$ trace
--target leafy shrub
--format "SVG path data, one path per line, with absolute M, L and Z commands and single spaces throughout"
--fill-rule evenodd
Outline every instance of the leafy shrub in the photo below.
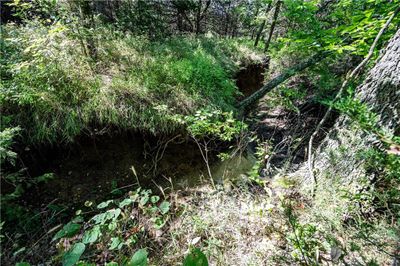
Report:
M 108 262 L 115 261 L 135 266 L 141 265 L 145 265 L 143 261 L 147 261 L 147 251 L 140 249 L 138 251 L 138 246 L 143 244 L 150 231 L 157 231 L 164 227 L 170 216 L 170 204 L 167 200 L 162 201 L 159 196 L 152 194 L 152 190 L 146 190 L 139 188 L 135 191 L 130 193 L 129 197 L 119 200 L 108 200 L 99 204 L 94 208 L 92 202 L 86 202 L 85 205 L 92 210 L 87 213 L 98 212 L 96 215 L 91 216 L 85 221 L 82 210 L 77 211 L 77 216 L 70 222 L 63 226 L 63 228 L 55 234 L 53 240 L 59 240 L 58 245 L 63 258 L 63 265 L 73 265 L 81 259 L 92 261 L 96 261 L 96 259 L 85 259 L 95 256 L 100 259 Z M 127 258 L 136 251 L 136 252 L 130 260 Z M 138 263 L 142 260 L 142 264 Z
M 287 203 L 283 203 L 284 208 L 286 217 L 287 217 L 291 232 L 287 235 L 287 239 L 293 249 L 291 254 L 294 259 L 307 265 L 319 265 L 319 253 L 323 248 L 322 244 L 317 235 L 317 227 L 312 224 L 301 224 L 294 212 L 293 207 Z
M 194 138 L 209 137 L 216 137 L 224 141 L 231 141 L 233 138 L 238 136 L 241 132 L 247 128 L 246 124 L 233 118 L 233 112 L 222 112 L 219 110 L 198 110 L 194 115 L 188 116 L 184 118 L 187 128 L 189 132 Z

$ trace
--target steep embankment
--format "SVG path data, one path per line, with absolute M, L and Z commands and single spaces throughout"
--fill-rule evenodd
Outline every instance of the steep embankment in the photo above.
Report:
M 32 22 L 27 25 L 6 25 L 2 27 L 3 34 L 2 43 L 4 54 L 2 58 L 2 76 L 3 82 L 1 102 L 4 127 L 18 126 L 22 128 L 23 142 L 33 144 L 67 142 L 82 134 L 94 135 L 108 133 L 111 128 L 129 129 L 156 134 L 170 134 L 181 127 L 180 118 L 201 108 L 232 110 L 235 98 L 239 93 L 232 77 L 241 63 L 252 60 L 261 60 L 254 53 L 237 42 L 210 37 L 195 38 L 190 36 L 169 38 L 158 42 L 108 29 L 98 29 L 92 38 L 96 43 L 95 55 L 87 55 L 87 49 L 76 36 L 73 29 L 59 24 L 44 26 L 36 22 Z

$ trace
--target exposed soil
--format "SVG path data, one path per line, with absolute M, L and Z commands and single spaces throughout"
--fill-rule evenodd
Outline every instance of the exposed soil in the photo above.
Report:
M 275 173 L 274 169 L 283 167 L 286 165 L 291 165 L 291 170 L 295 169 L 307 159 L 307 152 L 308 142 L 311 135 L 327 110 L 327 107 L 318 102 L 314 101 L 312 94 L 308 97 L 300 102 L 296 102 L 297 112 L 281 106 L 270 107 L 268 103 L 271 99 L 267 94 L 248 115 L 248 119 L 252 130 L 257 133 L 260 139 L 265 142 L 265 149 L 268 154 L 265 158 L 264 164 L 265 168 L 260 174 L 265 177 L 272 177 Z M 333 111 L 314 141 L 314 147 L 317 147 L 324 137 L 326 132 L 332 127 L 339 114 Z
M 236 84 L 242 94 L 242 95 L 238 97 L 239 101 L 245 98 L 262 87 L 264 82 L 264 74 L 268 67 L 269 63 L 268 59 L 265 59 L 264 62 L 250 65 L 242 67 L 240 71 L 236 74 L 235 78 L 236 80 Z
M 30 189 L 24 197 L 25 204 L 32 207 L 44 206 L 50 202 L 72 205 L 81 204 L 87 200 L 106 198 L 112 191 L 117 192 L 120 188 L 133 189 L 136 185 L 157 188 L 156 184 L 165 187 L 173 186 L 180 187 L 192 186 L 199 183 L 204 178 L 209 178 L 204 161 L 197 146 L 193 141 L 177 136 L 168 136 L 158 137 L 131 132 L 117 132 L 110 135 L 82 136 L 73 143 L 62 147 L 51 147 L 23 148 L 20 153 L 24 165 L 28 170 L 28 174 L 33 177 L 48 173 L 54 173 L 54 179 Z M 254 163 L 254 158 L 240 154 L 230 161 L 220 162 L 214 154 L 210 161 L 214 179 L 218 180 L 237 177 L 241 173 L 246 173 Z M 236 75 L 237 85 L 242 94 L 241 98 L 245 97 L 257 90 L 263 85 L 264 78 L 263 74 L 268 66 L 268 60 L 264 62 L 250 65 L 243 68 Z
M 208 178 L 206 166 L 197 145 L 189 139 L 178 136 L 168 136 L 158 137 L 131 132 L 116 132 L 111 135 L 103 135 L 80 137 L 76 142 L 65 147 L 50 147 L 27 150 L 21 157 L 31 176 L 37 176 L 46 173 L 54 173 L 55 178 L 47 183 L 29 189 L 24 198 L 25 204 L 31 207 L 46 206 L 49 202 L 66 204 L 72 206 L 81 204 L 88 200 L 99 200 L 109 197 L 111 192 L 117 195 L 122 191 L 132 189 L 138 186 L 149 187 L 156 189 L 159 184 L 165 189 L 172 188 L 183 188 L 200 184 L 203 179 Z M 265 148 L 269 153 L 264 162 L 266 166 L 260 174 L 265 177 L 272 176 L 276 167 L 281 167 L 287 162 L 297 165 L 305 160 L 307 140 L 327 108 L 315 102 L 305 100 L 297 105 L 300 112 L 296 112 L 280 107 L 268 107 L 268 96 L 266 96 L 248 116 L 248 122 L 262 141 L 269 141 Z M 210 164 L 213 177 L 216 181 L 235 178 L 247 173 L 255 163 L 255 158 L 248 154 L 240 154 L 230 160 L 222 162 L 217 158 L 215 154 L 211 154 Z M 249 95 L 263 85 L 263 74 L 267 64 L 253 64 L 237 73 L 237 83 L 244 96 Z M 334 121 L 334 116 L 326 125 L 328 129 Z
M 54 173 L 55 178 L 47 183 L 38 186 L 26 195 L 26 199 L 29 204 L 41 203 L 45 204 L 56 199 L 60 202 L 70 202 L 74 204 L 107 196 L 110 192 L 119 188 L 131 188 L 139 185 L 149 187 L 155 187 L 154 182 L 158 184 L 168 183 L 168 177 L 173 181 L 179 181 L 184 176 L 206 173 L 205 165 L 196 144 L 188 140 L 177 138 L 166 145 L 166 141 L 173 139 L 173 137 L 165 137 L 161 139 L 153 136 L 145 136 L 135 133 L 125 132 L 108 136 L 98 136 L 94 138 L 87 138 L 65 148 L 54 148 L 39 152 L 29 152 L 34 156 L 29 158 L 25 157 L 26 164 L 32 177 L 46 173 Z M 155 162 L 157 156 L 157 164 Z

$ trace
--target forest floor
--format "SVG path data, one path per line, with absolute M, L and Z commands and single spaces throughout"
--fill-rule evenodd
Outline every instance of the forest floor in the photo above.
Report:
M 174 266 L 182 256 L 182 251 L 186 251 L 191 242 L 200 247 L 210 259 L 210 265 L 276 265 L 282 263 L 295 263 L 290 255 L 291 250 L 287 232 L 291 231 L 286 207 L 283 203 L 285 199 L 291 199 L 297 203 L 292 207 L 298 212 L 304 209 L 307 201 L 296 189 L 296 184 L 285 176 L 298 168 L 304 160 L 306 141 L 300 137 L 305 138 L 311 134 L 326 107 L 320 105 L 305 103 L 301 104 L 299 114 L 281 106 L 272 107 L 273 97 L 265 97 L 251 113 L 248 118 L 251 128 L 261 141 L 263 150 L 263 166 L 260 170 L 260 183 L 249 182 L 247 178 L 232 180 L 225 180 L 215 188 L 209 184 L 205 184 L 174 192 L 172 197 L 176 203 L 185 206 L 185 212 L 173 222 L 166 233 L 170 239 L 165 249 L 167 260 L 162 262 Z M 250 149 L 255 149 L 254 145 L 250 145 Z

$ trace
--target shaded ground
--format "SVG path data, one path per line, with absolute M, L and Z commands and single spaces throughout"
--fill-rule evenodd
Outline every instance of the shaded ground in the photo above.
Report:
M 286 224 L 274 198 L 259 187 L 255 192 L 246 184 L 240 188 L 240 176 L 248 173 L 256 160 L 249 154 L 239 154 L 230 160 L 222 162 L 213 155 L 211 167 L 213 176 L 217 184 L 217 189 L 205 186 L 202 181 L 209 179 L 204 162 L 196 144 L 179 136 L 166 136 L 159 138 L 126 132 L 112 135 L 100 135 L 90 138 L 83 138 L 67 148 L 51 148 L 37 152 L 27 152 L 34 157 L 24 158 L 32 176 L 49 172 L 55 173 L 55 178 L 46 184 L 31 189 L 24 198 L 25 204 L 41 210 L 44 222 L 47 218 L 45 214 L 50 213 L 49 205 L 69 205 L 68 210 L 74 212 L 73 206 L 80 206 L 87 200 L 99 200 L 112 197 L 117 197 L 125 191 L 140 186 L 157 190 L 159 185 L 173 196 L 176 203 L 187 206 L 186 212 L 173 221 L 168 233 L 172 240 L 168 238 L 165 258 L 162 265 L 175 265 L 183 256 L 182 252 L 194 238 L 200 237 L 200 244 L 210 258 L 212 265 L 268 265 L 275 259 L 267 257 L 273 254 L 285 253 L 288 245 L 279 233 Z M 266 177 L 272 177 L 278 168 L 282 168 L 287 162 L 301 163 L 304 159 L 307 139 L 323 114 L 326 107 L 307 101 L 298 104 L 299 113 L 280 106 L 271 108 L 266 97 L 250 115 L 249 123 L 262 141 L 269 141 L 265 147 L 271 154 L 265 158 L 265 168 L 261 174 Z M 246 96 L 262 86 L 264 66 L 256 65 L 244 70 L 237 75 L 241 91 Z M 41 245 L 47 245 L 52 234 L 45 233 L 46 238 L 42 238 Z M 51 231 L 50 223 L 42 225 L 46 232 Z M 277 193 L 270 189 L 271 194 Z
M 237 73 L 235 77 L 237 86 L 242 94 L 238 99 L 239 101 L 249 96 L 254 92 L 261 88 L 263 84 L 264 80 L 264 73 L 268 67 L 269 63 L 268 59 L 263 59 L 263 63 L 252 64 L 244 67 Z
M 306 160 L 307 156 L 307 148 L 309 139 L 314 130 L 326 111 L 327 107 L 315 101 L 311 97 L 301 102 L 295 103 L 296 111 L 280 105 L 276 106 L 271 106 L 270 102 L 273 101 L 272 96 L 266 95 L 258 104 L 249 115 L 248 118 L 251 128 L 265 144 L 264 149 L 268 155 L 265 159 L 265 168 L 261 174 L 264 176 L 271 176 L 275 173 L 274 168 L 291 167 L 292 170 Z M 333 126 L 334 122 L 338 115 L 334 112 L 320 131 L 312 144 L 316 147 L 324 137 L 326 131 Z
M 197 177 L 205 171 L 205 166 L 197 146 L 191 141 L 170 137 L 166 137 L 162 139 L 131 133 L 118 133 L 118 135 L 110 136 L 99 136 L 94 139 L 87 139 L 67 148 L 50 150 L 34 159 L 27 160 L 31 175 L 36 175 L 46 173 L 54 173 L 55 178 L 46 184 L 41 185 L 30 191 L 26 197 L 29 204 L 46 203 L 55 200 L 64 203 L 80 204 L 88 200 L 105 197 L 112 191 L 118 195 L 118 189 L 131 188 L 139 184 L 145 187 L 154 187 L 153 181 L 162 184 L 166 182 L 165 178 L 173 180 L 186 176 L 197 174 Z M 173 141 L 166 143 L 169 139 Z

